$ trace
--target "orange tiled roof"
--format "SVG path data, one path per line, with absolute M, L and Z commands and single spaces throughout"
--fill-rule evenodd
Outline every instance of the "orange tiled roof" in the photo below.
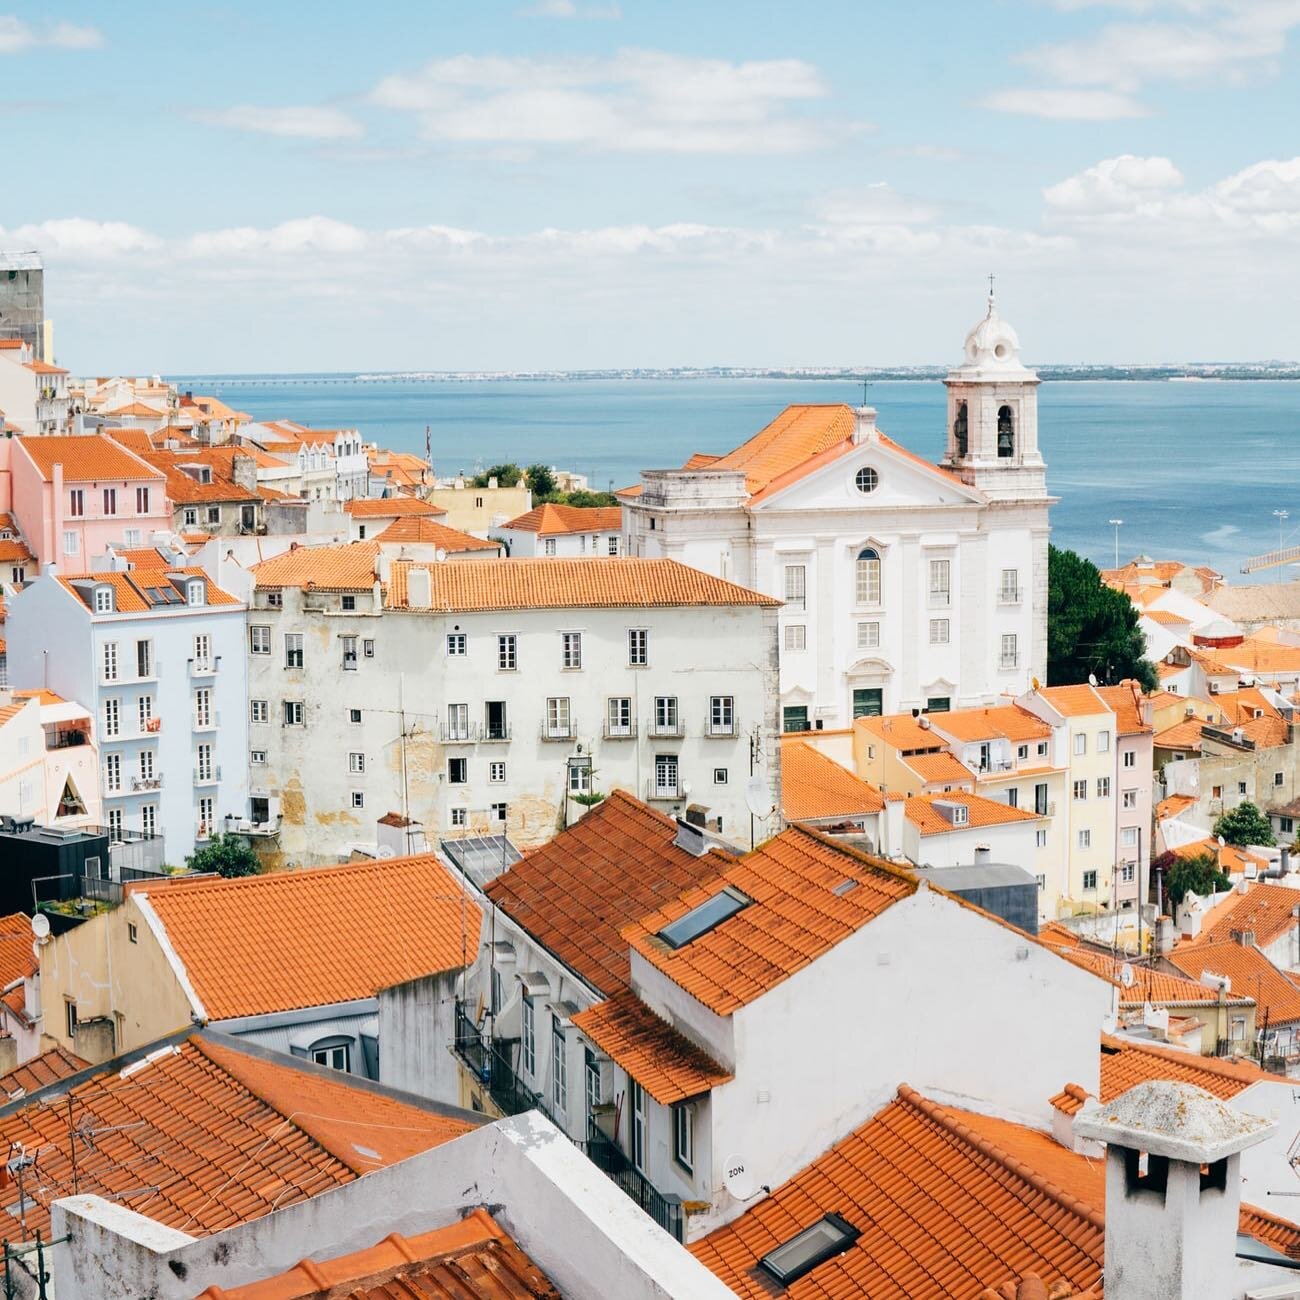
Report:
M 1080 1288 L 1099 1283 L 1104 1255 L 1103 1165 L 1059 1148 L 1062 1159 L 1051 1158 L 1052 1138 L 932 1102 L 905 1085 L 882 1111 L 737 1219 L 688 1247 L 743 1300 L 769 1300 L 773 1290 L 757 1266 L 760 1258 L 830 1212 L 842 1216 L 862 1233 L 847 1251 L 818 1266 L 791 1288 L 803 1300 L 840 1300 L 854 1295 L 876 1300 L 911 1300 L 923 1296 L 974 1297 L 1029 1269 Z
M 1154 810 L 1156 820 L 1160 821 L 1176 817 L 1196 804 L 1195 796 L 1177 794 L 1168 796 L 1157 803 Z
M 490 900 L 590 985 L 608 996 L 628 987 L 630 950 L 619 929 L 695 883 L 715 877 L 719 859 L 715 852 L 699 858 L 675 845 L 676 822 L 622 791 L 616 790 L 575 824 L 527 854 L 508 871 L 492 880 L 485 889 Z
M 1078 935 L 1060 922 L 1050 920 L 1039 927 L 1038 934 L 1040 941 L 1058 949 L 1062 947 L 1074 947 L 1079 945 L 1081 941 Z
M 24 542 L 19 539 L 0 540 L 0 562 L 9 563 L 23 563 L 31 561 L 34 557 Z
M 1233 930 L 1254 932 L 1258 943 L 1266 946 L 1297 924 L 1291 910 L 1300 904 L 1300 892 L 1286 886 L 1263 882 L 1251 884 L 1247 894 L 1235 894 L 1213 913 L 1210 926 L 1191 942 L 1202 944 L 1230 941 Z
M 706 468 L 720 470 L 744 470 L 748 491 L 757 493 L 777 478 L 823 452 L 851 440 L 855 424 L 853 412 L 847 405 L 846 404 L 789 405 L 768 425 L 732 451 L 711 461 Z
M 52 375 L 70 373 L 66 368 L 62 368 L 39 359 L 33 359 L 32 361 L 25 363 L 25 367 L 34 373 Z
M 638 608 L 706 606 L 778 606 L 777 600 L 668 559 L 597 557 L 593 558 L 527 558 L 478 563 L 421 565 L 431 572 L 432 609 L 448 612 L 559 608 Z M 406 572 L 410 562 L 394 562 L 388 601 L 391 608 L 407 608 Z
M 783 813 L 789 821 L 847 817 L 880 812 L 883 807 L 883 800 L 878 790 L 802 739 L 786 739 L 781 744 L 781 797 Z
M 1270 865 L 1269 859 L 1249 852 L 1237 846 L 1219 844 L 1216 838 L 1207 836 L 1198 840 L 1175 846 L 1168 851 L 1178 858 L 1187 859 L 1207 856 L 1215 859 L 1223 871 L 1232 874 L 1242 873 L 1248 865 L 1252 864 L 1261 870 Z
M 375 540 L 384 544 L 403 543 L 416 543 L 431 544 L 448 553 L 461 553 L 475 551 L 488 551 L 499 553 L 501 549 L 500 543 L 492 540 L 486 540 L 447 526 L 428 516 L 416 515 L 397 519 L 376 536 Z
M 1183 1051 L 1128 1039 L 1103 1035 L 1101 1042 L 1101 1102 L 1108 1102 L 1140 1083 L 1156 1080 L 1168 1080 L 1195 1084 L 1221 1099 L 1228 1100 L 1259 1080 L 1280 1078 L 1266 1073 L 1247 1058 L 1211 1058 Z
M 959 791 L 915 795 L 907 798 L 905 815 L 919 830 L 922 836 L 950 833 L 1012 823 L 1042 820 L 1039 815 L 1027 810 L 1013 807 L 1006 803 Z M 967 822 L 956 826 L 933 807 L 938 802 L 963 805 L 967 811 Z
M 33 933 L 30 918 L 23 912 L 0 917 L 0 989 L 6 988 L 16 980 L 32 973 L 37 968 L 33 952 Z M 28 705 L 25 699 L 13 706 L 15 713 Z
M 105 417 L 159 418 L 163 417 L 165 412 L 137 401 L 104 412 Z
M 1202 746 L 1201 731 L 1208 724 L 1197 718 L 1190 718 L 1155 734 L 1153 741 L 1154 747 L 1173 750 L 1199 752 Z
M 28 437 L 19 439 L 18 443 L 46 482 L 52 481 L 54 465 L 62 463 L 64 482 L 152 480 L 162 481 L 163 475 L 111 438 L 97 435 Z
M 506 529 L 533 532 L 541 536 L 574 533 L 584 533 L 621 530 L 621 507 L 580 507 L 544 503 L 500 526 Z
M 168 499 L 179 505 L 198 502 L 245 502 L 256 499 L 257 493 L 240 485 L 207 460 L 184 452 L 170 451 L 141 453 L 141 458 L 166 475 Z M 204 463 L 211 470 L 209 483 L 202 483 L 181 466 Z
M 948 782 L 970 782 L 974 780 L 974 773 L 949 752 L 945 751 L 939 753 L 910 755 L 901 760 L 909 768 L 925 783 Z
M 1266 1016 L 1270 1026 L 1300 1021 L 1300 987 L 1274 966 L 1259 949 L 1231 941 L 1183 946 L 1169 954 L 1169 960 L 1193 980 L 1198 979 L 1205 970 L 1229 977 L 1234 995 L 1255 997 L 1260 1017 Z
M 1053 734 L 1051 726 L 1027 710 L 1013 704 L 985 708 L 963 709 L 929 716 L 934 727 L 958 740 L 969 742 L 1001 737 L 1014 741 L 1023 741 L 1047 739 Z
M 26 1061 L 0 1077 L 0 1097 L 13 1101 L 22 1095 L 29 1094 L 88 1068 L 89 1064 L 59 1045 Z
M 899 751 L 942 748 L 947 742 L 928 726 L 922 726 L 922 719 L 907 713 L 891 715 L 867 716 L 855 718 L 853 725 L 880 738 Z
M 1100 695 L 1097 689 L 1086 683 L 1077 685 L 1050 686 L 1041 688 L 1038 694 L 1044 699 L 1059 713 L 1064 717 L 1093 715 L 1109 711 L 1109 705 Z
M 411 515 L 444 515 L 446 510 L 416 497 L 395 496 L 384 498 L 354 498 L 344 503 L 345 512 L 357 518 L 386 517 L 394 518 Z
M 1153 726 L 1143 721 L 1142 710 L 1143 697 L 1139 683 L 1130 679 L 1113 686 L 1102 686 L 1097 688 L 1097 693 L 1116 715 L 1117 734 L 1121 736 L 1150 733 Z
M 1124 989 L 1120 981 L 1120 971 L 1126 963 L 1124 958 L 1081 946 L 1060 948 L 1060 955 L 1077 966 L 1100 976 L 1121 989 L 1120 1005 L 1134 1006 L 1149 1002 L 1154 1006 L 1173 1005 L 1217 1005 L 1217 994 L 1196 981 L 1139 964 L 1133 964 L 1134 982 L 1130 988 Z M 1250 992 L 1235 988 L 1228 1000 L 1230 1004 L 1240 1005 L 1250 1000 Z
M 58 581 L 78 600 L 82 599 L 74 583 L 84 581 L 113 587 L 116 613 L 147 612 L 151 609 L 183 608 L 182 603 L 161 601 L 149 595 L 150 588 L 174 587 L 165 575 L 178 574 L 187 577 L 200 577 L 207 580 L 207 601 L 210 606 L 226 606 L 240 604 L 234 596 L 213 584 L 203 569 L 196 567 L 170 567 L 159 557 L 157 567 L 140 566 L 130 571 L 104 571 L 86 574 L 59 575 Z
M 285 1058 L 271 1061 L 194 1032 L 123 1069 L 120 1058 L 61 1092 L 59 1105 L 45 1105 L 39 1093 L 0 1108 L 0 1141 L 40 1151 L 41 1178 L 29 1186 L 28 1232 L 49 1231 L 49 1203 L 73 1192 L 70 1127 L 93 1138 L 77 1148 L 76 1185 L 81 1194 L 96 1193 L 195 1236 L 205 1236 L 306 1199 L 468 1131 L 469 1122 L 394 1100 L 381 1092 L 361 1089 Z
M 323 590 L 355 591 L 372 589 L 376 576 L 376 558 L 380 549 L 375 541 L 363 541 L 340 546 L 295 547 L 251 567 L 256 589 L 299 587 Z
M 379 990 L 419 977 L 461 967 L 477 950 L 481 911 L 472 901 L 461 900 L 458 884 L 432 855 L 419 856 L 242 878 L 194 881 L 178 888 L 136 890 L 132 897 L 148 900 L 207 1015 L 212 1021 L 373 997 Z M 301 918 L 289 926 L 284 918 Z
M 349 1300 L 396 1300 L 400 1297 L 451 1297 L 466 1300 L 562 1300 L 556 1288 L 482 1207 L 476 1207 L 457 1223 L 409 1238 L 393 1232 L 373 1247 L 344 1256 L 301 1263 L 287 1272 L 231 1289 L 211 1285 L 196 1300 L 310 1300 L 328 1296 Z
M 712 881 L 697 885 L 621 932 L 634 949 L 700 1002 L 723 1017 L 743 1007 L 806 966 L 896 902 L 916 892 L 917 880 L 908 874 L 803 827 L 791 827 L 762 846 L 725 867 Z M 658 938 L 658 931 L 713 896 L 727 885 L 754 901 L 721 924 L 674 951 Z
M 573 1024 L 601 1050 L 613 1059 L 660 1104 L 672 1105 L 700 1095 L 732 1079 L 733 1075 L 651 1010 L 633 991 L 627 990 L 574 1016 Z
M 1189 625 L 1191 620 L 1187 617 L 1166 609 L 1149 609 L 1144 611 L 1146 616 L 1163 625 L 1172 626 L 1184 626 Z
M 1230 722 L 1242 723 L 1254 720 L 1258 713 L 1266 717 L 1279 718 L 1283 715 L 1258 687 L 1240 688 L 1234 692 L 1221 692 L 1214 699 Z
M 1241 645 L 1234 647 L 1221 647 L 1211 650 L 1209 656 L 1228 669 L 1260 673 L 1285 672 L 1300 669 L 1300 646 L 1284 644 L 1259 636 L 1254 636 L 1244 640 Z

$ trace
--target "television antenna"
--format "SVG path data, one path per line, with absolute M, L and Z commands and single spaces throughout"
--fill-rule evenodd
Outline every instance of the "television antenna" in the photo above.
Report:
M 1135 982 L 1135 974 L 1134 969 L 1131 963 L 1125 962 L 1120 969 L 1119 976 L 1121 985 L 1126 989 L 1131 988 Z

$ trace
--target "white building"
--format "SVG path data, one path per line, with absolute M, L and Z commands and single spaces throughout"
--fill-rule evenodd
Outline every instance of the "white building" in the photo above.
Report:
M 18 339 L 0 339 L 0 412 L 23 433 L 30 435 L 54 435 L 69 432 L 68 370 L 37 358 L 31 346 Z
M 621 554 L 622 515 L 619 507 L 580 507 L 543 503 L 525 514 L 489 529 L 489 535 L 504 542 L 510 555 L 517 558 L 543 556 L 550 557 L 613 556 Z
M 393 810 L 414 818 L 440 836 L 503 831 L 518 845 L 540 843 L 584 813 L 586 796 L 619 788 L 634 790 L 667 811 L 697 816 L 730 837 L 750 843 L 751 815 L 745 788 L 756 774 L 776 805 L 775 703 L 777 602 L 669 561 L 612 559 L 420 563 L 390 562 L 374 542 L 331 548 L 299 548 L 257 565 L 247 647 L 253 794 L 283 816 L 278 850 L 287 863 L 323 862 L 374 843 L 376 819 Z
M 96 718 L 105 826 L 163 838 L 166 861 L 179 866 L 199 842 L 225 828 L 224 817 L 268 821 L 249 805 L 244 605 L 210 582 L 202 570 L 186 566 L 185 557 L 158 551 L 156 565 L 142 563 L 148 552 L 133 552 L 133 561 L 115 560 L 121 568 L 76 576 L 45 574 L 11 599 L 6 622 L 11 678 L 18 686 L 45 687 L 70 700 L 84 701 Z
M 923 461 L 880 432 L 871 407 L 791 406 L 761 432 L 723 457 L 696 455 L 682 469 L 645 471 L 639 488 L 621 495 L 629 555 L 666 556 L 783 599 L 781 695 L 784 729 L 836 728 L 861 715 L 989 703 L 1045 677 L 1049 497 L 1037 441 L 1037 376 L 1020 363 L 1018 336 L 998 316 L 990 299 L 987 316 L 967 335 L 963 362 L 948 375 L 948 449 L 940 466 Z
M 31 818 L 41 825 L 71 828 L 103 824 L 103 808 L 100 793 L 100 766 L 90 709 L 48 691 L 22 692 L 17 696 L 0 689 L 0 813 L 17 818 Z

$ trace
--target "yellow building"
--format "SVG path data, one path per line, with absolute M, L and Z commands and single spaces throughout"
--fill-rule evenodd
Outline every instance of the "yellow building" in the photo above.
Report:
M 460 477 L 431 488 L 420 489 L 421 497 L 447 513 L 440 520 L 447 526 L 485 537 L 488 529 L 528 512 L 532 505 L 531 491 L 523 484 L 513 487 L 495 486 L 495 479 L 488 487 L 476 487 L 467 479 Z

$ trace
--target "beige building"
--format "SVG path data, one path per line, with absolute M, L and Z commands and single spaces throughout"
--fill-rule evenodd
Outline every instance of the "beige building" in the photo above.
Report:
M 424 499 L 446 512 L 441 521 L 451 527 L 486 537 L 489 530 L 528 512 L 532 505 L 531 491 L 525 486 L 505 487 L 492 480 L 487 487 L 477 487 L 463 477 L 459 476 L 452 480 L 439 480 L 436 486 L 419 490 Z

